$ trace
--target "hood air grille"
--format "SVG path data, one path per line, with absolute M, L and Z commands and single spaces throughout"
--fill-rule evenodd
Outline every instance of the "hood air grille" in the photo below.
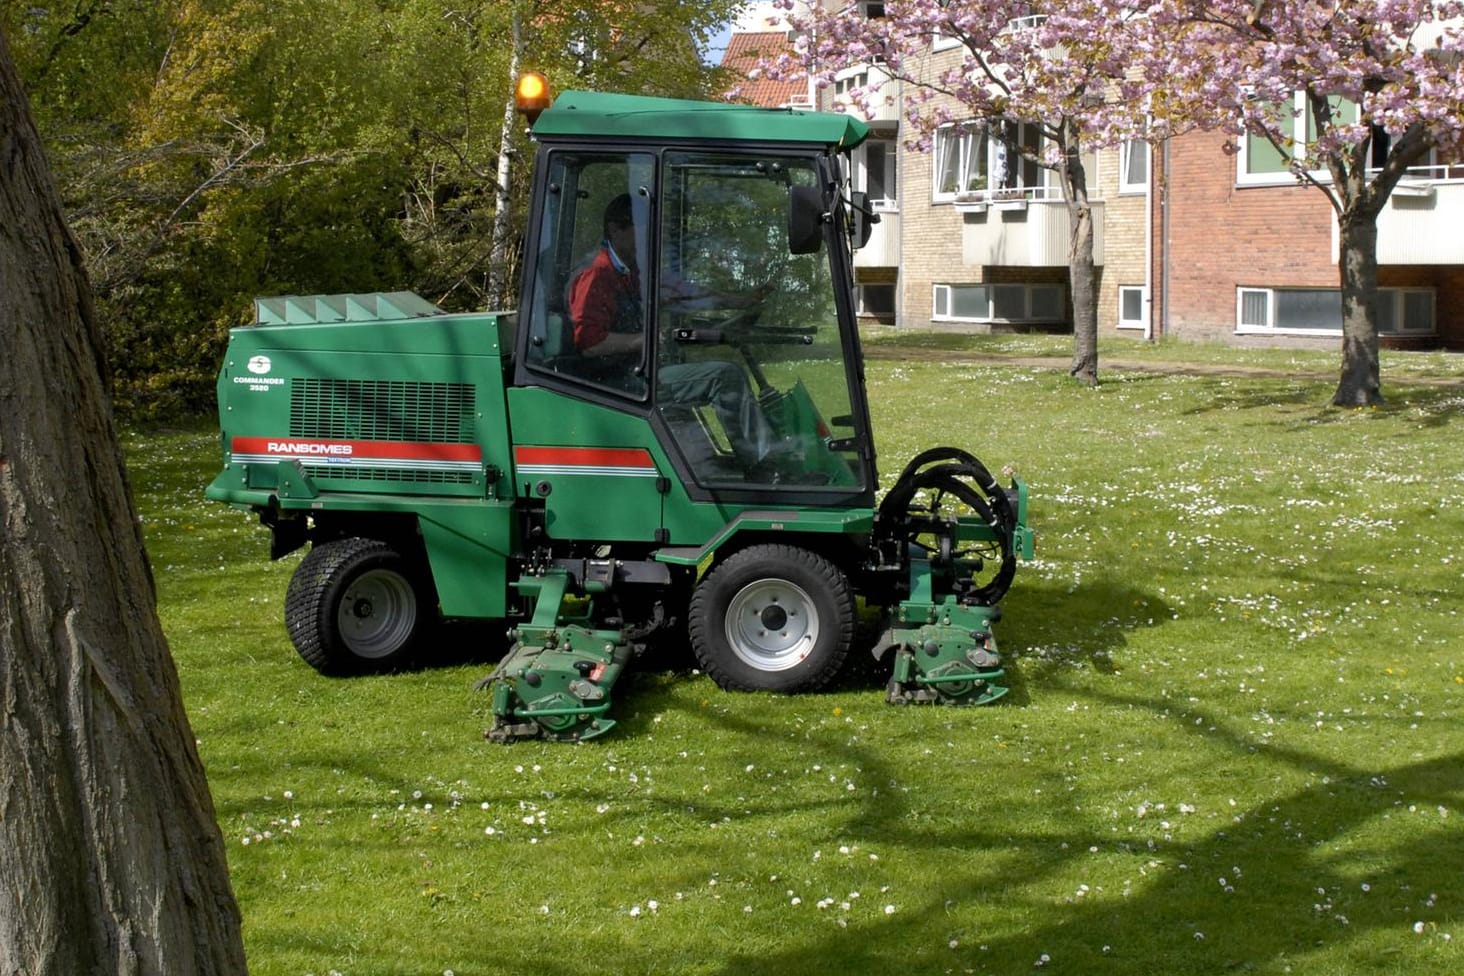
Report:
M 474 442 L 475 386 L 458 383 L 294 378 L 291 387 L 290 428 L 291 437 L 433 443 L 470 443 Z

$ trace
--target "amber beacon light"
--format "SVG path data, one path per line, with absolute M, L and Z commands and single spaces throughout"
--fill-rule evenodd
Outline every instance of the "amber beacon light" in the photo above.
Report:
M 515 100 L 517 111 L 524 115 L 531 125 L 535 122 L 540 114 L 550 106 L 551 100 L 548 82 L 544 75 L 538 72 L 526 72 L 518 78 L 515 94 Z

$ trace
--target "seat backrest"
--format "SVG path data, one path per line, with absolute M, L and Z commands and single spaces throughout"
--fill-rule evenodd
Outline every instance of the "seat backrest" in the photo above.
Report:
M 553 250 L 546 249 L 539 254 L 536 266 L 536 279 L 529 310 L 530 358 L 538 363 L 551 364 L 554 360 L 574 354 L 572 326 L 566 313 L 565 298 L 567 287 L 565 276 L 558 268 Z

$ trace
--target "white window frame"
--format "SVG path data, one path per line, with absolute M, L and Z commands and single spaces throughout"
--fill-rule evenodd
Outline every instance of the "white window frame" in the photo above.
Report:
M 932 39 L 931 47 L 932 53 L 937 53 L 961 47 L 963 43 L 961 38 L 937 32 Z
M 886 195 L 878 198 L 871 197 L 868 201 L 872 209 L 878 212 L 899 213 L 898 196 L 898 172 L 899 162 L 898 144 L 895 140 L 876 137 L 871 137 L 853 152 L 854 186 L 856 190 L 868 193 L 868 165 L 871 151 L 882 151 L 885 161 Z
M 932 321 L 1014 324 L 1043 323 L 1061 321 L 1065 318 L 1067 292 L 1064 286 L 1055 283 L 985 282 L 981 283 L 933 283 L 932 302 Z M 983 288 L 988 290 L 985 315 L 959 316 L 949 311 L 953 306 L 955 289 Z M 1020 288 L 1024 290 L 1023 300 L 1024 314 L 1019 317 L 998 317 L 994 314 L 995 292 L 999 288 Z M 1032 314 L 1035 294 L 1040 291 L 1052 291 L 1063 314 L 1056 318 L 1049 316 L 1036 316 Z
M 847 96 L 851 91 L 868 87 L 869 83 L 869 70 L 867 66 L 837 77 L 834 83 L 835 96 Z
M 1003 32 L 1026 30 L 1042 26 L 1047 18 L 1047 14 L 1030 14 L 1024 16 L 1011 18 Z M 936 53 L 955 48 L 962 45 L 962 40 L 957 37 L 946 35 L 937 31 L 932 38 L 931 51 Z M 865 9 L 861 6 L 861 12 Z
M 1324 328 L 1284 327 L 1274 325 L 1276 314 L 1276 293 L 1292 291 L 1319 291 L 1340 292 L 1337 288 L 1306 288 L 1241 286 L 1237 288 L 1235 330 L 1236 335 L 1337 336 L 1341 334 L 1341 328 Z M 1435 289 L 1426 287 L 1386 287 L 1378 289 L 1379 303 L 1391 303 L 1394 328 L 1388 331 L 1379 330 L 1383 336 L 1431 336 L 1437 334 L 1437 295 Z M 1408 295 L 1428 295 L 1429 323 L 1423 328 L 1407 328 L 1405 322 L 1405 303 Z M 1246 295 L 1264 296 L 1265 302 L 1265 323 L 1244 323 L 1241 318 Z
M 1279 172 L 1252 173 L 1248 171 L 1247 165 L 1252 139 L 1265 143 L 1264 138 L 1245 131 L 1239 139 L 1239 151 L 1236 155 L 1237 169 L 1236 183 L 1240 186 L 1262 186 L 1295 185 L 1298 180 L 1290 167 Z M 1292 113 L 1290 137 L 1298 150 L 1303 150 L 1308 142 L 1310 109 L 1304 91 L 1296 91 L 1292 97 Z M 1309 175 L 1317 181 L 1327 183 L 1331 182 L 1331 174 L 1325 169 L 1309 170 Z M 1303 151 L 1296 158 L 1305 163 L 1305 155 Z
M 1119 285 L 1118 290 L 1118 305 L 1117 328 L 1127 330 L 1145 330 L 1148 324 L 1149 302 L 1147 287 L 1140 285 Z M 1138 292 L 1140 305 L 1140 316 L 1136 319 L 1128 319 L 1124 318 L 1125 294 Z
M 1437 334 L 1437 294 L 1435 289 L 1426 287 L 1408 287 L 1404 288 L 1379 288 L 1380 303 L 1392 300 L 1394 328 L 1385 332 L 1379 325 L 1380 335 L 1395 337 L 1402 336 L 1431 336 Z M 1428 322 L 1425 328 L 1408 328 L 1405 320 L 1406 302 L 1409 295 L 1422 295 L 1428 298 Z
M 1119 155 L 1119 194 L 1142 194 L 1148 191 L 1151 160 L 1149 143 L 1138 140 L 1125 140 L 1120 144 Z M 1134 152 L 1142 153 L 1144 169 L 1142 182 L 1130 182 L 1129 175 L 1131 158 Z
M 1007 198 L 1034 199 L 1056 199 L 1058 195 L 1052 181 L 1052 175 L 1046 167 L 1036 166 L 1036 183 L 1026 184 L 1028 162 L 1020 153 L 1007 149 L 1007 166 L 1015 181 L 1012 185 L 999 188 L 990 187 L 991 161 L 996 159 L 1003 140 L 992 132 L 994 126 L 974 121 L 951 123 L 937 129 L 931 158 L 932 162 L 931 201 L 936 204 L 960 202 L 963 198 L 979 205 Z M 940 190 L 941 176 L 948 154 L 953 151 L 957 153 L 957 190 L 945 191 Z M 1028 130 L 1037 130 L 1036 138 L 1040 149 L 1042 138 L 1039 127 L 1030 123 L 1010 122 L 1016 129 L 1016 145 L 1024 145 L 1031 134 Z M 986 161 L 985 186 L 978 190 L 963 189 L 972 181 L 973 168 L 982 158 Z M 978 150 L 984 144 L 984 154 Z
M 939 127 L 934 136 L 934 143 L 931 155 L 932 163 L 932 203 L 953 203 L 962 185 L 967 182 L 970 163 L 969 155 L 974 146 L 973 134 L 979 129 L 972 123 L 954 123 Z M 943 191 L 941 187 L 942 172 L 951 153 L 956 153 L 957 190 Z

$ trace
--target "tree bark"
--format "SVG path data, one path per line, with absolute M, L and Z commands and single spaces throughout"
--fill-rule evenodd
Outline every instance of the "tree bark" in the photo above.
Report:
M 115 435 L 91 295 L 78 249 L 67 228 L 5 39 L 0 33 L 0 455 L 0 734 L 0 975 L 73 976 L 80 974 L 230 974 L 246 972 L 237 907 L 228 880 L 223 843 L 156 608 L 154 590 Z
M 1088 196 L 1085 169 L 1075 144 L 1068 146 L 1065 162 L 1061 168 L 1070 226 L 1069 274 L 1072 293 L 1074 340 L 1074 355 L 1070 371 L 1072 376 L 1085 386 L 1098 386 L 1097 312 L 1096 277 L 1094 261 L 1094 227 L 1092 210 Z
M 1342 361 L 1339 385 L 1331 401 L 1336 406 L 1364 407 L 1382 403 L 1376 303 L 1377 299 L 1376 216 L 1362 213 L 1359 205 L 1343 211 L 1339 218 L 1339 269 L 1343 316 L 1342 327 Z
M 495 211 L 491 235 L 489 301 L 499 308 L 513 308 L 514 296 L 509 295 L 509 243 L 511 234 L 512 200 L 511 168 L 513 148 L 513 139 L 517 118 L 515 99 L 511 93 L 507 101 L 500 131 L 500 147 L 495 186 Z M 512 12 L 509 90 L 515 93 L 524 45 L 520 10 L 515 6 Z

